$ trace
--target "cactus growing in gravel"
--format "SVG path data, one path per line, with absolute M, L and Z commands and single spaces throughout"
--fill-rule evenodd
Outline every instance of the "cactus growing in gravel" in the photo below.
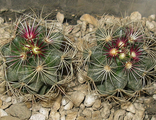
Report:
M 34 94 L 43 95 L 47 93 L 62 79 L 63 71 L 65 68 L 69 70 L 70 58 L 66 62 L 66 58 L 65 54 L 67 53 L 63 34 L 55 29 L 53 24 L 51 28 L 46 27 L 47 25 L 43 26 L 38 22 L 34 20 L 26 20 L 28 19 L 21 21 L 19 25 L 17 27 L 17 34 L 15 38 L 9 43 L 4 45 L 1 50 L 3 55 L 4 56 L 6 65 L 7 65 L 5 74 L 5 78 L 11 90 L 19 90 L 20 92 L 24 92 Z
M 93 80 L 95 86 L 94 86 L 98 91 L 104 95 L 110 95 L 114 94 L 121 93 L 120 95 L 118 94 L 120 97 L 125 94 L 130 95 L 129 93 L 135 93 L 132 95 L 134 95 L 140 91 L 147 85 L 152 81 L 154 80 L 155 74 L 154 68 L 155 66 L 155 62 L 156 58 L 155 57 L 156 53 L 155 48 L 155 42 L 156 42 L 152 37 L 150 38 L 145 36 L 143 28 L 141 26 L 139 27 L 135 24 L 140 24 L 138 23 L 132 23 L 128 25 L 123 27 L 116 27 L 116 29 L 112 29 L 111 27 L 106 27 L 98 28 L 95 33 L 96 34 L 97 42 L 97 46 L 95 46 L 92 50 L 91 61 L 89 62 L 88 75 L 91 80 Z M 136 25 L 137 27 L 134 26 Z

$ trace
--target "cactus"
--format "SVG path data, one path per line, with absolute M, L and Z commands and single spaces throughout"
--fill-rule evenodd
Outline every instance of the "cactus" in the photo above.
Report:
M 42 95 L 46 95 L 52 91 L 55 92 L 54 88 L 57 86 L 60 90 L 64 89 L 59 88 L 60 84 L 64 84 L 67 82 L 68 76 L 72 76 L 77 75 L 78 81 L 83 84 L 86 81 L 83 79 L 90 79 L 93 84 L 93 88 L 103 95 L 110 96 L 120 92 L 120 98 L 123 94 L 130 95 L 135 95 L 140 91 L 141 91 L 155 79 L 155 65 L 156 57 L 155 40 L 151 37 L 145 35 L 143 27 L 138 23 L 132 22 L 129 24 L 121 26 L 117 25 L 102 26 L 96 30 L 95 34 L 96 40 L 91 44 L 87 42 L 80 39 L 72 47 L 72 42 L 68 41 L 68 36 L 64 37 L 63 32 L 56 28 L 55 24 L 49 25 L 46 21 L 42 24 L 34 19 L 33 20 L 28 17 L 21 20 L 17 22 L 21 23 L 16 26 L 17 29 L 15 38 L 9 43 L 5 44 L 1 49 L 1 51 L 5 59 L 6 69 L 5 74 L 5 78 L 11 91 L 15 91 L 17 90 L 21 93 L 30 93 L 38 96 Z M 67 79 L 63 80 L 67 75 Z
M 30 93 L 36 95 L 44 95 L 49 92 L 50 92 L 53 87 L 60 81 L 62 80 L 63 74 L 63 70 L 66 69 L 70 70 L 70 65 L 71 63 L 70 58 L 66 58 L 68 50 L 65 43 L 63 34 L 55 28 L 55 32 L 53 27 L 50 28 L 46 27 L 48 25 L 40 25 L 40 23 L 35 20 L 33 20 L 26 18 L 28 19 L 21 20 L 20 24 L 17 27 L 16 37 L 9 43 L 4 45 L 1 50 L 3 55 L 5 59 L 6 69 L 5 74 L 5 78 L 8 84 L 12 90 L 19 90 L 19 92 L 26 93 Z M 71 73 L 69 72 L 68 76 Z
M 115 94 L 120 91 L 121 92 L 128 95 L 134 95 L 145 88 L 146 86 L 147 85 L 153 81 L 155 76 L 155 71 L 153 70 L 155 66 L 155 59 L 156 61 L 155 54 L 156 54 L 155 47 L 155 40 L 151 38 L 145 36 L 144 31 L 142 27 L 134 27 L 135 25 L 140 23 L 131 23 L 131 24 L 120 27 L 116 27 L 113 31 L 111 27 L 107 28 L 107 27 L 98 28 L 95 33 L 96 34 L 97 42 L 97 46 L 91 49 L 92 53 L 90 57 L 90 59 L 88 67 L 88 76 L 93 82 L 95 86 L 93 87 L 95 88 L 103 95 L 109 96 Z M 122 94 L 119 95 L 120 97 L 124 94 L 120 95 Z

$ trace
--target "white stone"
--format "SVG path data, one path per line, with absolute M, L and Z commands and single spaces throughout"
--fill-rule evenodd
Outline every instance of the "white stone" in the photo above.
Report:
M 140 110 L 145 111 L 145 107 L 144 109 L 143 104 L 139 103 L 134 103 L 134 105 L 137 110 L 135 111 Z
M 0 117 L 4 116 L 8 116 L 8 114 L 2 109 L 0 109 Z
M 154 29 L 155 25 L 152 23 L 154 22 L 146 21 L 146 25 L 149 30 L 150 30 Z
M 2 101 L 7 103 L 10 102 L 11 102 L 12 98 L 7 96 L 2 96 L 1 99 Z
M 85 96 L 84 93 L 83 93 L 79 91 L 75 91 L 77 92 L 73 92 L 72 96 L 71 94 L 71 99 L 75 107 L 79 107 L 79 106 L 82 102 L 83 101 Z
M 135 113 L 136 111 L 134 105 L 131 103 L 126 110 L 130 112 Z
M 128 111 L 132 113 L 135 113 L 135 108 L 133 104 L 129 102 L 124 104 L 123 105 L 122 103 L 121 108 Z
M 11 102 L 12 98 L 11 97 L 7 97 L 5 101 L 6 102 L 8 103 Z
M 61 115 L 61 119 L 60 117 L 61 120 L 66 120 L 65 115 Z
M 84 110 L 85 109 L 85 105 L 83 104 L 81 104 L 80 107 L 81 110 Z
M 39 111 L 41 113 L 48 119 L 49 111 L 48 109 L 41 107 Z
M 142 18 L 141 14 L 137 11 L 136 11 L 132 13 L 131 12 L 130 19 L 134 21 L 141 20 L 141 16 Z
M 69 103 L 64 106 L 64 110 L 69 110 L 73 108 L 73 102 L 71 100 Z
M 67 97 L 63 97 L 62 99 L 62 103 L 61 101 L 62 105 L 67 105 L 65 104 L 69 103 L 69 99 Z
M 155 16 L 156 18 L 155 14 L 153 14 L 149 16 L 149 19 L 154 20 L 155 20 Z
M 156 116 L 154 116 L 150 119 L 152 120 L 156 120 Z
M 154 94 L 153 97 L 154 100 L 156 100 L 156 94 Z
M 83 73 L 85 72 L 81 70 L 77 73 L 77 77 L 80 84 L 81 82 L 81 84 L 85 82 L 86 80 Z
M 35 114 L 33 114 L 30 118 L 29 120 L 46 120 L 46 118 L 43 114 L 39 113 Z
M 92 106 L 94 104 L 97 97 L 96 95 L 92 94 L 88 94 L 88 96 L 87 94 L 84 102 L 84 105 L 88 107 Z
M 60 120 L 60 116 L 59 112 L 57 112 L 54 110 L 52 110 L 49 117 L 53 119 L 51 120 Z

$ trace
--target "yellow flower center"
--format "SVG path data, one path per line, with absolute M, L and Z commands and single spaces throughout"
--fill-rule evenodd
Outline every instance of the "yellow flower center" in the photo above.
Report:
M 110 51 L 110 55 L 112 56 L 116 56 L 118 54 L 118 50 L 116 48 L 112 48 Z
M 40 54 L 41 52 L 39 47 L 35 46 L 33 47 L 32 48 L 32 52 L 35 54 Z
M 127 69 L 131 69 L 132 67 L 132 63 L 131 62 L 127 62 L 125 65 L 126 70 Z
M 130 56 L 133 58 L 135 58 L 137 56 L 135 52 L 133 51 L 132 51 Z
M 113 38 L 109 35 L 108 35 L 105 40 L 107 42 L 111 41 L 112 39 Z
M 23 61 L 27 59 L 27 54 L 24 52 L 23 51 L 20 55 L 20 56 Z
M 104 70 L 107 72 L 110 72 L 111 70 L 110 66 L 109 65 L 105 65 L 107 66 L 104 66 Z
M 43 70 L 43 66 L 40 65 L 36 67 L 36 71 L 39 72 Z
M 126 54 L 124 53 L 120 53 L 119 57 L 120 59 L 124 59 L 126 56 Z

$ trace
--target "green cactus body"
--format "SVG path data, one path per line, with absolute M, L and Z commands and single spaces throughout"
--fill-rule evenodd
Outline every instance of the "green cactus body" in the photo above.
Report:
M 126 91 L 129 93 L 140 91 L 147 85 L 148 81 L 154 77 L 154 71 L 151 69 L 154 69 L 155 63 L 155 56 L 151 56 L 156 54 L 155 53 L 154 49 L 153 51 L 151 45 L 154 45 L 153 44 L 152 40 L 146 39 L 146 38 L 143 33 L 143 31 L 141 32 L 141 28 L 127 27 L 120 27 L 113 31 L 112 30 L 114 29 L 99 28 L 96 32 L 97 43 L 97 47 L 92 48 L 91 51 L 92 51 L 91 58 L 88 70 L 88 75 L 94 82 L 99 92 L 105 95 L 109 95 L 114 93 L 115 91 L 120 89 Z M 148 48 L 147 46 L 148 43 Z
M 62 58 L 63 54 L 64 56 L 64 51 L 61 50 L 63 45 L 64 40 L 63 35 L 59 32 L 54 32 L 50 29 L 51 30 L 48 30 L 38 24 L 36 25 L 35 21 L 31 22 L 33 23 L 29 22 L 29 24 L 26 22 L 21 23 L 21 27 L 19 24 L 19 35 L 13 40 L 9 43 L 3 46 L 1 51 L 5 58 L 7 67 L 6 70 L 6 80 L 10 85 L 12 88 L 17 89 L 23 92 L 35 94 L 39 94 L 43 95 L 46 94 L 51 87 L 57 84 L 57 82 L 61 80 L 61 77 L 59 73 L 63 68 L 60 71 L 60 66 Z M 46 32 L 49 31 L 48 33 Z

